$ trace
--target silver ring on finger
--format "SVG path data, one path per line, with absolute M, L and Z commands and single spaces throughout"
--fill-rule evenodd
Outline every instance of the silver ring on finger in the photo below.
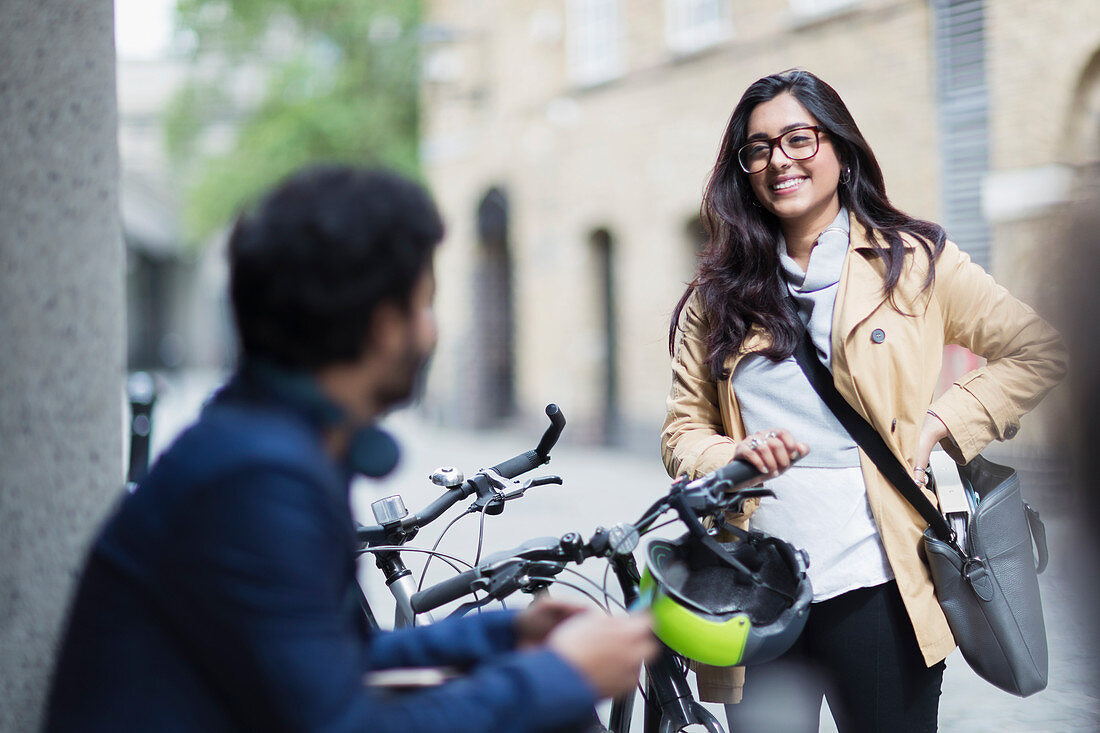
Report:
M 749 445 L 750 450 L 756 451 L 760 447 L 761 443 L 759 439 L 755 437 L 750 438 L 748 445 Z
M 770 439 L 778 438 L 778 434 L 774 431 L 769 431 L 767 434 L 767 438 Z

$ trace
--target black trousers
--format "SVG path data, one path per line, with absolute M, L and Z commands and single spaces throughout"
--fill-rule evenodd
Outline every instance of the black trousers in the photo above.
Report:
M 938 707 L 944 668 L 943 662 L 926 668 L 894 580 L 875 587 L 857 589 L 811 606 L 806 628 L 792 649 L 779 660 L 747 669 L 743 703 L 726 706 L 731 733 L 817 733 L 822 696 L 826 697 L 840 733 L 927 733 L 937 731 Z

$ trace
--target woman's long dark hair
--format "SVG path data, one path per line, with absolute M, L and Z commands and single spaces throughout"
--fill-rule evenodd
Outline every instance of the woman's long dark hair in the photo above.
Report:
M 693 292 L 697 292 L 708 321 L 708 363 L 714 379 L 725 379 L 724 361 L 740 347 L 752 323 L 760 324 L 771 335 L 771 344 L 760 353 L 778 362 L 794 352 L 802 326 L 784 302 L 787 293 L 779 277 L 779 219 L 758 203 L 747 176 L 737 163 L 737 151 L 746 142 L 749 117 L 756 106 L 787 91 L 800 102 L 828 134 L 841 164 L 851 170 L 847 181 L 838 187 L 840 203 L 884 245 L 879 251 L 886 264 L 884 295 L 889 297 L 900 279 L 905 255 L 902 234 L 912 235 L 926 251 L 930 263 L 925 289 L 934 282 L 934 262 L 944 248 L 945 234 L 941 226 L 910 217 L 892 206 L 886 194 L 881 168 L 843 101 L 833 88 L 808 71 L 794 69 L 761 78 L 747 89 L 731 115 L 701 206 L 701 215 L 708 238 L 695 277 L 675 308 L 670 327 L 669 346 L 673 352 L 680 315 Z

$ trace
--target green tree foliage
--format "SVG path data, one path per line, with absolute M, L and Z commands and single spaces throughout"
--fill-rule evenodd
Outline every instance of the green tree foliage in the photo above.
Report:
M 192 80 L 176 95 L 167 113 L 165 133 L 169 152 L 185 179 L 185 219 L 189 235 L 198 242 L 229 222 L 240 207 L 291 171 L 309 162 L 351 162 L 386 166 L 414 176 L 418 173 L 417 151 L 418 105 L 416 32 L 422 8 L 421 0 L 177 0 L 177 23 L 193 41 Z

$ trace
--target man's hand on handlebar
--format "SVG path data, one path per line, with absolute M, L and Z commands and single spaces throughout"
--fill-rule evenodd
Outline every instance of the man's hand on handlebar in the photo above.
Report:
M 518 648 L 523 649 L 544 644 L 552 630 L 565 620 L 587 610 L 585 607 L 552 599 L 547 596 L 537 600 L 517 615 L 515 623 L 517 643 Z
M 572 616 L 555 627 L 547 638 L 547 646 L 568 662 L 589 682 L 600 697 L 614 697 L 630 690 L 637 684 L 641 664 L 658 656 L 659 646 L 651 630 L 652 619 L 647 612 L 626 616 L 609 616 L 596 610 Z

